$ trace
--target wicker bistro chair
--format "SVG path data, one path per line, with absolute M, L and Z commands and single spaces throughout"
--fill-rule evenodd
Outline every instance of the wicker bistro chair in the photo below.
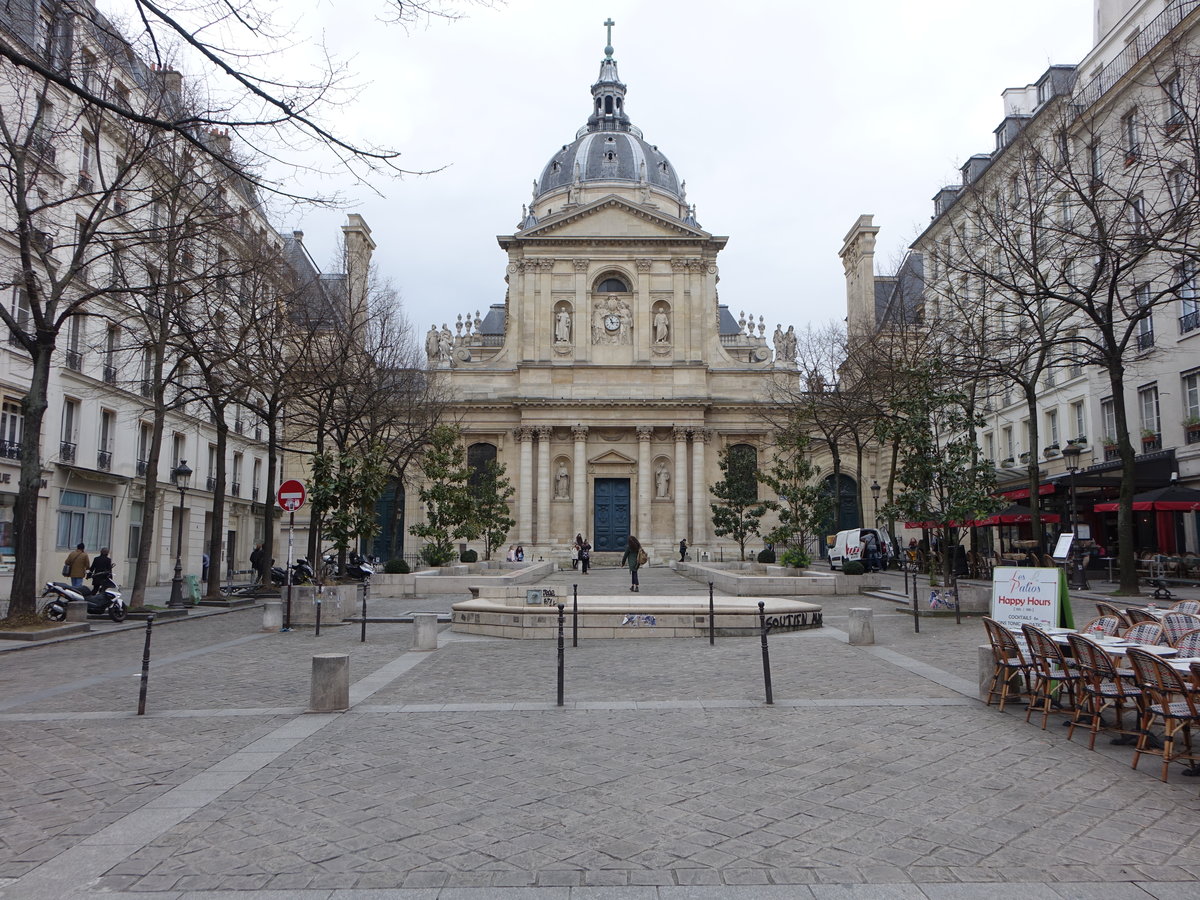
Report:
M 1194 615 L 1200 615 L 1200 601 L 1192 600 L 1180 600 L 1171 607 L 1171 612 L 1179 612 Z
M 1182 612 L 1171 611 L 1165 614 L 1160 621 L 1168 644 L 1174 646 L 1185 633 L 1200 628 L 1200 617 Z
M 1072 714 L 1076 708 L 1075 700 L 1080 673 L 1069 667 L 1060 648 L 1048 634 L 1027 622 L 1022 628 L 1032 659 L 1034 678 L 1026 719 L 1028 723 L 1034 709 L 1040 709 L 1043 715 L 1041 727 L 1044 731 L 1050 711 L 1056 699 L 1060 702 L 1064 694 Z
M 1102 601 L 1098 601 L 1094 604 L 1100 616 L 1115 616 L 1121 624 L 1122 629 L 1126 628 L 1133 624 L 1122 610 L 1111 604 Z
M 1180 637 L 1174 645 L 1177 651 L 1176 658 L 1200 658 L 1200 627 L 1194 630 L 1186 632 Z
M 1134 625 L 1145 622 L 1157 624 L 1159 620 L 1154 616 L 1142 609 L 1137 607 L 1131 607 L 1125 610 L 1127 620 Z
M 1068 735 L 1068 741 L 1072 738 L 1076 727 L 1085 716 L 1090 717 L 1090 732 L 1089 749 L 1094 750 L 1096 736 L 1102 724 L 1102 713 L 1107 708 L 1112 708 L 1115 717 L 1117 734 L 1136 735 L 1138 730 L 1124 728 L 1123 716 L 1127 706 L 1134 707 L 1134 725 L 1138 722 L 1142 691 L 1119 676 L 1115 663 L 1106 651 L 1080 634 L 1069 634 L 1067 638 L 1080 675 L 1077 687 L 1076 707 Z
M 1098 630 L 1105 636 L 1116 636 L 1120 630 L 1128 627 L 1121 624 L 1117 617 L 1110 615 L 1101 615 L 1091 620 L 1079 629 L 1080 634 L 1090 635 Z
M 1166 645 L 1167 641 L 1163 630 L 1163 626 L 1156 621 L 1152 622 L 1141 622 L 1135 624 L 1121 633 L 1121 637 L 1136 643 Z
M 1200 711 L 1197 707 L 1198 693 L 1189 688 L 1177 672 L 1155 655 L 1136 648 L 1129 648 L 1128 656 L 1143 694 L 1143 709 L 1139 725 L 1140 735 L 1131 765 L 1135 770 L 1142 754 L 1162 755 L 1163 761 L 1161 780 L 1167 781 L 1169 762 L 1181 759 L 1197 761 L 1191 742 L 1191 726 L 1200 724 Z M 1156 720 L 1161 721 L 1164 731 L 1161 751 L 1150 746 L 1150 728 Z M 1176 737 L 1182 732 L 1186 752 L 1176 752 Z
M 984 616 L 983 620 L 992 648 L 995 661 L 995 666 L 988 690 L 986 702 L 989 707 L 994 697 L 999 696 L 998 710 L 1003 711 L 1010 696 L 1015 692 L 1018 698 L 1030 696 L 1031 674 L 1032 664 L 1027 661 L 1018 641 L 1012 633 L 988 616 Z M 1013 686 L 1014 680 L 1017 686 L 1014 692 Z

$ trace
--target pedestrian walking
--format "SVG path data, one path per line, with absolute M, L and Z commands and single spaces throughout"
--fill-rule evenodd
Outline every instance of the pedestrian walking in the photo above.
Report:
M 588 572 L 590 561 L 590 554 L 591 546 L 587 539 L 579 535 L 580 542 L 579 547 L 579 560 L 582 569 L 582 573 L 586 575 Z
M 102 548 L 99 555 L 92 561 L 87 574 L 92 578 L 92 594 L 98 593 L 101 586 L 106 584 L 112 576 L 113 568 L 113 562 L 110 556 L 108 548 Z
M 255 584 L 260 583 L 262 576 L 261 570 L 263 555 L 263 545 L 259 542 L 250 554 L 249 561 L 254 574 L 253 581 Z
M 70 578 L 72 587 L 81 587 L 91 564 L 90 558 L 85 551 L 85 544 L 81 542 L 76 547 L 67 557 L 65 561 L 62 574 Z
M 630 592 L 640 592 L 640 586 L 638 574 L 639 568 L 647 562 L 648 558 L 640 543 L 635 536 L 629 535 L 626 548 L 621 561 L 621 565 L 628 565 L 631 575 Z
M 688 545 L 686 539 L 680 541 L 679 549 L 680 557 L 680 562 L 685 562 L 686 560 Z
M 579 565 L 581 546 L 583 539 L 581 534 L 576 534 L 572 548 L 572 569 L 577 569 Z

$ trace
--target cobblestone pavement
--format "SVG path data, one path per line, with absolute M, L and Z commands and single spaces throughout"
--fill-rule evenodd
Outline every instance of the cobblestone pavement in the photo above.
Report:
M 556 647 L 553 641 L 503 641 L 443 632 L 437 652 L 412 653 L 409 625 L 371 624 L 363 645 L 356 625 L 263 634 L 259 610 L 233 612 L 155 629 L 148 716 L 134 717 L 143 634 L 127 631 L 0 655 L 0 897 L 11 898 L 98 896 L 194 900 L 252 895 L 267 898 L 612 898 L 1123 897 L 1195 898 L 1200 865 L 1200 783 L 1173 770 L 1165 785 L 1152 758 L 1131 771 L 1129 749 L 1067 741 L 1057 718 L 1043 731 L 1013 708 L 1003 714 L 973 699 L 982 626 L 977 620 L 923 619 L 917 635 L 910 618 L 882 599 L 825 597 L 825 629 L 770 636 L 774 706 L 764 704 L 762 656 L 758 638 L 585 641 L 565 648 L 565 708 L 555 706 Z M 343 651 L 351 657 L 352 708 L 342 715 L 305 715 L 311 655 Z M 586 578 L 567 570 L 545 580 L 563 595 L 619 592 L 629 578 L 625 571 L 598 569 Z M 875 647 L 850 647 L 841 631 L 852 606 L 875 609 Z M 643 573 L 644 593 L 707 593 L 707 588 L 657 566 Z M 454 597 L 374 602 L 375 614 L 448 610 Z

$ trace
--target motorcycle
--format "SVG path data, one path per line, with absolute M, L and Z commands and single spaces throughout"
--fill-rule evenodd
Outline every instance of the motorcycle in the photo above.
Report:
M 292 566 L 292 584 L 312 584 L 315 578 L 314 570 L 305 558 L 299 558 Z M 271 566 L 271 580 L 273 584 L 281 586 L 287 584 L 287 569 L 280 566 Z
M 42 597 L 52 597 L 43 608 L 42 613 L 44 617 L 53 621 L 65 621 L 67 613 L 67 604 L 71 602 L 86 602 L 88 615 L 108 615 L 114 622 L 119 623 L 126 619 L 127 607 L 122 595 L 109 575 L 102 578 L 98 578 L 91 589 L 87 590 L 56 582 L 47 582 Z
M 336 553 L 329 553 L 324 558 L 323 572 L 326 578 L 347 577 L 357 580 L 363 580 L 372 576 L 375 570 L 373 563 L 377 561 L 354 552 L 350 552 L 347 558 L 347 565 L 344 572 L 338 568 Z

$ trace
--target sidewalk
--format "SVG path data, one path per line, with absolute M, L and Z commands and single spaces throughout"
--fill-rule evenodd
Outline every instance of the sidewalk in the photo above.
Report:
M 7 810 L 0 818 L 0 898 L 114 897 L 164 900 L 462 898 L 770 898 L 1193 897 L 1200 868 L 1200 784 L 1173 771 L 1164 785 L 1152 760 L 1131 771 L 1128 750 L 1099 741 L 1095 754 L 1053 720 L 1044 732 L 1013 708 L 1003 714 L 975 700 L 979 620 L 923 619 L 916 635 L 910 618 L 882 599 L 825 597 L 825 628 L 769 637 L 775 704 L 763 703 L 763 661 L 759 638 L 593 641 L 565 647 L 565 706 L 555 706 L 557 651 L 554 641 L 502 641 L 442 632 L 437 652 L 410 652 L 411 625 L 371 624 L 363 644 L 358 626 L 262 634 L 259 610 L 233 611 L 155 633 L 147 717 L 134 716 L 142 635 L 133 631 L 36 649 L 0 663 L 0 718 L 7 761 L 0 774 Z M 305 715 L 313 653 L 349 653 L 352 709 L 341 715 Z M 587 576 L 567 570 L 546 579 L 561 595 L 617 592 L 628 586 L 627 570 L 600 569 Z M 657 567 L 642 571 L 642 593 L 708 593 L 704 586 Z M 850 647 L 843 631 L 851 606 L 873 608 L 876 646 Z M 395 612 L 448 609 L 453 597 L 389 602 Z M 93 772 L 79 762 L 99 758 L 106 764 Z

